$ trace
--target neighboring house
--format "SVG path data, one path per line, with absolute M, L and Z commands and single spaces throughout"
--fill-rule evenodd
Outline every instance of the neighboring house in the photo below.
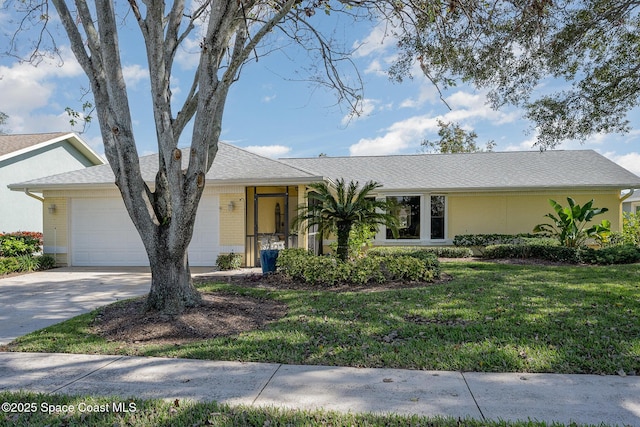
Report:
M 632 194 L 627 197 L 629 198 L 624 198 L 622 204 L 623 208 L 623 212 L 640 213 L 640 189 L 636 189 Z
M 45 177 L 51 175 L 85 168 L 91 166 L 104 164 L 103 159 L 98 155 L 75 133 L 53 133 L 10 135 L 0 135 L 0 232 L 29 231 L 43 231 L 43 210 L 41 194 L 27 193 L 30 197 L 11 191 L 7 188 L 8 184 Z
M 315 235 L 301 230 L 292 234 L 289 226 L 299 204 L 306 203 L 305 195 L 308 183 L 341 178 L 363 182 L 374 179 L 384 185 L 375 196 L 395 198 L 399 204 L 397 212 L 402 227 L 398 239 L 382 228 L 376 239 L 376 245 L 451 245 L 455 235 L 482 233 L 528 233 L 537 224 L 545 221 L 544 215 L 552 210 L 547 199 L 554 199 L 563 204 L 569 195 L 581 204 L 593 198 L 597 207 L 607 207 L 609 211 L 597 219 L 610 219 L 614 231 L 620 228 L 622 213 L 620 192 L 640 186 L 640 178 L 593 151 L 500 152 L 465 154 L 438 154 L 366 157 L 323 157 L 300 159 L 268 159 L 225 143 L 220 143 L 218 154 L 206 178 L 205 192 L 201 200 L 189 254 L 190 265 L 213 266 L 219 253 L 242 253 L 248 266 L 257 265 L 260 242 L 268 239 L 280 241 L 280 245 L 316 249 L 321 244 Z M 46 206 L 57 205 L 53 213 L 44 208 L 45 252 L 55 255 L 59 263 L 70 265 L 144 265 L 148 263 L 141 241 L 126 212 L 109 165 L 104 165 L 11 185 L 12 190 L 43 192 Z M 152 185 L 158 162 L 157 155 L 140 158 L 144 179 Z

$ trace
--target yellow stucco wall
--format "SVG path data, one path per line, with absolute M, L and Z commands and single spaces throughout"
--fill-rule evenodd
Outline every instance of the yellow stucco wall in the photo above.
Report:
M 579 192 L 567 190 L 554 192 L 498 193 L 461 193 L 448 195 L 448 238 L 452 239 L 455 235 L 493 233 L 508 234 L 531 233 L 536 224 L 548 222 L 544 215 L 553 211 L 547 200 L 552 199 L 564 206 L 567 206 L 567 197 L 572 197 L 578 204 L 582 205 L 594 198 L 594 207 L 600 208 L 607 207 L 609 211 L 594 218 L 594 222 L 599 222 L 604 219 L 611 221 L 611 230 L 621 230 L 621 206 L 619 192 L 615 191 L 601 192 Z
M 48 197 L 45 192 L 45 202 L 43 206 L 43 239 L 44 253 L 55 257 L 57 265 L 67 265 L 68 232 L 67 197 Z M 56 208 L 50 211 L 51 206 Z
M 228 193 L 219 195 L 220 201 L 220 245 L 244 245 L 245 241 L 245 211 L 246 207 L 244 199 L 245 193 Z M 233 208 L 230 208 L 230 203 L 233 203 Z
M 618 191 L 580 192 L 568 190 L 509 193 L 503 192 L 483 193 L 473 192 L 444 194 L 447 199 L 446 241 L 451 242 L 455 235 L 464 234 L 498 233 L 505 234 L 530 233 L 536 224 L 546 222 L 544 215 L 552 211 L 547 199 L 553 199 L 565 206 L 567 196 L 571 196 L 581 205 L 593 198 L 595 207 L 607 207 L 610 211 L 595 218 L 598 223 L 604 218 L 611 221 L 612 230 L 620 230 L 622 222 L 622 209 Z M 206 194 L 219 196 L 220 253 L 237 252 L 245 255 L 245 262 L 253 260 L 253 250 L 246 235 L 253 235 L 253 187 L 228 186 L 206 188 Z M 44 191 L 43 217 L 45 253 L 55 255 L 58 264 L 64 265 L 68 262 L 69 232 L 69 222 L 68 207 L 70 198 L 119 197 L 119 191 L 115 190 Z M 274 216 L 275 203 L 279 202 L 284 215 L 284 198 L 260 198 L 259 213 L 260 232 L 272 233 L 275 227 Z M 297 205 L 307 202 L 304 196 L 305 186 L 289 186 L 289 208 L 290 222 L 294 218 Z M 285 187 L 258 187 L 260 193 L 285 192 Z M 306 230 L 300 230 L 297 243 L 298 247 L 307 247 Z M 428 220 L 428 213 L 424 212 L 423 220 Z M 48 209 L 51 205 L 56 205 L 53 212 Z M 376 244 L 386 244 L 381 238 Z M 229 209 L 229 203 L 233 201 L 233 209 Z M 418 244 L 418 240 L 405 242 Z

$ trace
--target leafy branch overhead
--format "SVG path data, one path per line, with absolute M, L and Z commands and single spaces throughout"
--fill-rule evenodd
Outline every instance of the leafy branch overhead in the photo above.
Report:
M 628 113 L 640 104 L 640 19 L 638 2 L 613 0 L 595 0 L 583 2 L 572 0 L 522 2 L 510 0 L 489 3 L 479 0 L 458 0 L 454 2 L 430 2 L 421 8 L 414 27 L 402 27 L 407 31 L 401 39 L 402 55 L 391 71 L 400 78 L 407 74 L 417 59 L 426 76 L 441 87 L 454 86 L 457 80 L 464 79 L 479 87 L 488 89 L 492 105 L 497 108 L 508 104 L 525 107 L 525 117 L 533 122 L 541 148 L 553 147 L 568 139 L 583 140 L 595 133 L 625 132 L 629 130 Z M 561 90 L 549 90 L 549 77 L 566 83 Z

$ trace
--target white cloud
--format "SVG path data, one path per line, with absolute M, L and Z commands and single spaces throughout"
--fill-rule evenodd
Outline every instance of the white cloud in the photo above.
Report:
M 138 64 L 123 66 L 123 75 L 128 87 L 133 88 L 141 81 L 148 79 L 149 75 L 149 71 Z
M 263 103 L 268 103 L 276 99 L 277 95 L 273 94 L 275 95 L 268 95 L 263 97 L 262 100 Z
M 280 145 L 276 145 L 260 146 L 255 145 L 244 147 L 246 150 L 266 157 L 277 158 L 285 155 L 291 151 L 291 148 L 286 146 Z
M 194 69 L 199 65 L 200 55 L 200 43 L 202 38 L 194 36 L 195 37 L 188 38 L 183 41 L 179 47 L 177 52 L 175 62 L 184 70 L 190 70 Z
M 355 57 L 364 57 L 376 53 L 383 53 L 390 47 L 395 44 L 395 39 L 388 33 L 386 21 L 382 20 L 380 24 L 376 25 L 368 35 L 362 40 L 357 40 L 353 45 Z
M 632 152 L 620 155 L 611 152 L 609 153 L 604 153 L 604 156 L 615 162 L 619 165 L 633 173 L 640 176 L 640 153 L 636 152 Z
M 0 110 L 11 116 L 25 115 L 34 110 L 51 104 L 51 98 L 55 91 L 54 79 L 59 78 L 73 78 L 82 74 L 82 70 L 74 58 L 69 56 L 66 50 L 62 48 L 61 52 L 64 62 L 48 60 L 42 61 L 37 67 L 27 63 L 15 63 L 10 66 L 0 66 L 0 104 Z
M 418 145 L 418 142 L 429 132 L 437 131 L 437 118 L 422 116 L 415 116 L 408 119 L 395 123 L 387 129 L 384 135 L 374 138 L 363 138 L 349 148 L 350 154 L 354 156 L 371 155 L 386 155 L 400 152 L 406 149 L 412 145 Z
M 355 121 L 364 119 L 370 116 L 374 111 L 379 103 L 379 101 L 374 99 L 363 99 L 360 106 L 362 110 L 357 114 L 352 113 L 344 116 L 341 122 L 343 126 L 345 126 Z
M 486 102 L 486 95 L 461 91 L 457 91 L 445 99 L 452 109 L 444 114 L 436 116 L 429 114 L 415 116 L 395 123 L 385 130 L 383 135 L 375 138 L 364 138 L 350 147 L 350 155 L 382 155 L 398 153 L 411 147 L 418 149 L 421 140 L 438 131 L 437 120 L 459 123 L 464 127 L 471 129 L 475 126 L 468 121 L 484 120 L 491 125 L 498 125 L 514 121 L 518 116 L 517 112 L 505 112 L 493 110 Z M 415 102 L 415 106 L 426 101 L 430 96 L 435 97 L 434 93 L 424 89 L 424 94 L 421 94 Z M 531 149 L 531 143 L 525 142 L 530 145 L 525 148 L 510 146 L 506 149 L 514 150 Z M 409 101 L 405 100 L 403 106 L 409 106 Z
M 405 108 L 418 108 L 422 106 L 426 103 L 432 103 L 438 100 L 438 93 L 436 88 L 431 84 L 426 82 L 421 85 L 417 98 L 409 98 L 405 99 L 400 103 L 400 107 Z
M 69 117 L 64 111 L 64 105 L 60 105 L 65 94 L 61 95 L 57 92 L 60 81 L 70 81 L 83 75 L 83 71 L 68 49 L 61 47 L 61 53 L 62 61 L 49 59 L 41 61 L 38 66 L 17 62 L 10 65 L 0 66 L 0 111 L 5 112 L 9 117 L 7 128 L 14 133 L 43 132 L 73 130 L 69 122 Z M 82 82 L 75 82 L 74 85 L 80 94 Z M 46 108 L 48 112 L 42 112 Z

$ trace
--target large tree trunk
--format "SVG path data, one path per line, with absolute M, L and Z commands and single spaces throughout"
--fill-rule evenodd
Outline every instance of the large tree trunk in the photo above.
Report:
M 150 291 L 148 295 L 146 307 L 149 310 L 158 310 L 168 314 L 179 314 L 187 307 L 198 305 L 201 300 L 201 295 L 193 285 L 191 274 L 188 262 L 188 257 L 186 249 L 183 254 L 172 254 L 164 248 L 157 248 L 153 258 L 150 261 L 152 277 L 152 282 Z

